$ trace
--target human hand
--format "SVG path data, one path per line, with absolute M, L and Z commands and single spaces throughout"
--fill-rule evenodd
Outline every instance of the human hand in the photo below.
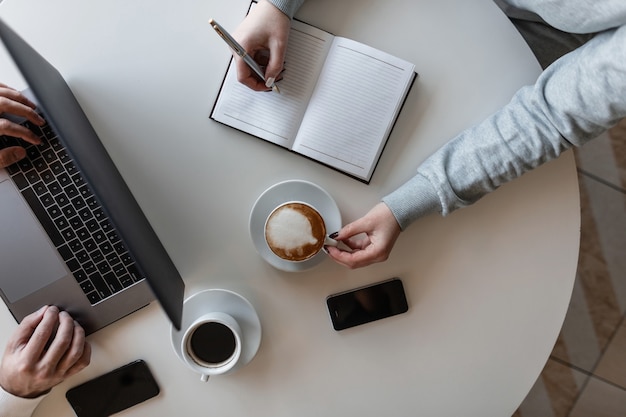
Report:
M 9 340 L 0 364 L 0 386 L 7 392 L 19 397 L 33 398 L 45 393 L 68 377 L 72 376 L 87 366 L 90 362 L 91 350 L 89 343 L 85 341 L 85 334 L 83 328 L 75 322 L 67 312 L 61 311 L 55 306 L 46 306 L 24 318 Z
M 336 234 L 330 236 L 335 239 L 344 243 L 351 248 L 353 252 L 343 251 L 335 247 L 326 247 L 328 255 L 337 262 L 352 269 L 366 266 L 370 264 L 387 260 L 396 240 L 401 233 L 401 229 L 390 209 L 382 202 L 376 205 L 363 217 L 345 226 Z
M 269 91 L 272 84 L 279 78 L 283 68 L 285 52 L 287 46 L 290 27 L 290 18 L 266 0 L 261 0 L 250 12 L 247 17 L 243 20 L 232 35 L 254 60 L 262 66 L 266 66 L 265 71 L 265 81 L 261 80 L 239 56 L 234 55 L 236 64 L 238 81 L 256 91 Z
M 18 91 L 0 83 L 0 116 L 6 113 L 25 118 L 36 125 L 41 126 L 46 122 L 35 112 L 36 105 L 29 100 Z M 0 135 L 5 135 L 20 138 L 33 144 L 39 144 L 40 140 L 32 131 L 7 119 L 0 117 Z M 0 150 L 0 168 L 6 167 L 24 158 L 26 154 L 24 148 L 17 146 L 13 146 Z

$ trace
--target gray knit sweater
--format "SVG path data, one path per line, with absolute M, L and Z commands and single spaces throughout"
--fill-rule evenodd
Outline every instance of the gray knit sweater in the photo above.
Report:
M 304 0 L 269 0 L 270 4 L 271 3 L 284 13 L 291 19 L 299 8 L 304 2 Z
M 501 185 L 554 158 L 573 146 L 580 146 L 614 125 L 626 115 L 626 0 L 587 1 L 583 0 L 508 0 L 509 7 L 516 7 L 520 15 L 530 16 L 529 12 L 534 11 L 545 21 L 560 30 L 575 33 L 587 33 L 600 32 L 591 41 L 556 61 L 541 74 L 534 86 L 525 87 L 518 91 L 509 104 L 478 125 L 466 130 L 443 146 L 418 167 L 417 175 L 383 199 L 392 211 L 403 229 L 419 217 L 437 212 L 444 215 L 472 203 Z
M 573 146 L 580 146 L 614 125 L 626 115 L 626 0 L 497 0 L 509 15 L 530 20 L 542 20 L 562 31 L 573 33 L 600 33 L 586 44 L 556 61 L 543 72 L 534 85 L 522 88 L 506 106 L 481 123 L 463 132 L 443 146 L 418 167 L 416 176 L 382 199 L 391 210 L 403 230 L 417 218 L 433 213 L 446 214 L 473 203 L 499 186 L 552 159 Z M 304 0 L 270 0 L 291 17 Z

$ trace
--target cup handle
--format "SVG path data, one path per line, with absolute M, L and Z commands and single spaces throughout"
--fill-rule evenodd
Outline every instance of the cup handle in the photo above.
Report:
M 205 374 L 202 374 L 200 379 L 201 379 L 202 382 L 207 382 L 209 378 L 209 375 Z
M 353 251 L 354 250 L 344 243 L 344 242 L 333 239 L 327 236 L 326 235 L 324 243 L 324 246 L 332 246 L 336 247 L 342 251 L 352 253 Z

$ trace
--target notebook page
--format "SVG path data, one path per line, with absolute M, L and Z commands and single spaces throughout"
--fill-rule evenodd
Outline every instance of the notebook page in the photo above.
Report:
M 375 166 L 415 74 L 414 65 L 398 58 L 351 40 L 337 37 L 329 54 L 299 131 L 293 150 L 368 181 Z
M 282 80 L 277 83 L 281 92 L 256 92 L 237 82 L 235 65 L 232 60 L 211 117 L 215 120 L 282 146 L 291 147 L 325 58 L 332 42 L 332 35 L 306 24 L 293 20 L 285 60 L 285 69 Z

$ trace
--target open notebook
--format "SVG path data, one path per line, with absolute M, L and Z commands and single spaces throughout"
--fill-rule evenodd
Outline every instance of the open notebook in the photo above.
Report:
M 283 78 L 278 84 L 280 92 L 255 92 L 237 82 L 235 66 L 232 59 L 211 115 L 212 119 L 293 151 L 343 172 L 364 182 L 369 182 L 406 97 L 416 76 L 415 65 L 389 54 L 349 39 L 338 37 L 305 23 L 293 20 Z

